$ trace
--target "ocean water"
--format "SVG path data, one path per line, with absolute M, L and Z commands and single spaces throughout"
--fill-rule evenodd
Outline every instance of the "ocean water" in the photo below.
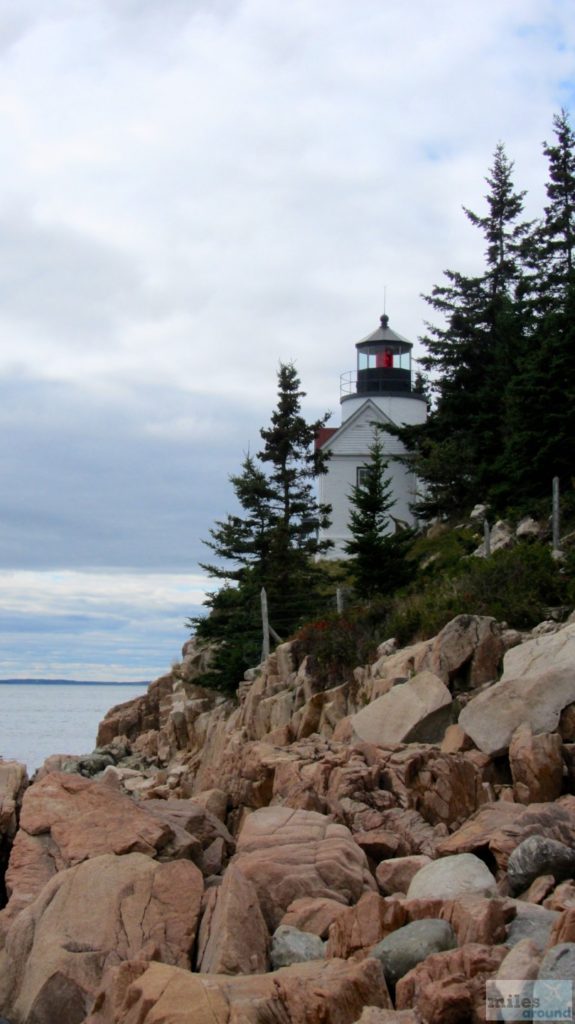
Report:
M 50 754 L 85 754 L 94 750 L 99 722 L 112 706 L 125 702 L 145 693 L 147 684 L 105 683 L 90 684 L 82 683 L 70 683 L 0 682 L 0 758 L 15 759 L 26 764 L 30 776 Z

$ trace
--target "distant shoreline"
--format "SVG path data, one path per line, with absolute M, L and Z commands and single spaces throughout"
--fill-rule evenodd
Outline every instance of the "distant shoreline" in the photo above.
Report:
M 101 681 L 97 680 L 91 681 L 60 679 L 26 678 L 0 678 L 0 685 L 16 684 L 21 685 L 58 685 L 81 686 L 130 686 L 147 687 L 151 681 Z

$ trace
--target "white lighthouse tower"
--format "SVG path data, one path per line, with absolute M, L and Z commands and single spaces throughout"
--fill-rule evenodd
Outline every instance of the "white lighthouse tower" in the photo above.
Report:
M 330 455 L 327 473 L 319 477 L 319 500 L 332 507 L 330 528 L 321 532 L 321 540 L 329 539 L 334 543 L 325 556 L 332 559 L 346 557 L 344 545 L 349 538 L 350 496 L 354 484 L 361 483 L 362 468 L 369 462 L 369 451 L 374 439 L 375 424 L 413 425 L 425 422 L 427 409 L 424 396 L 414 391 L 411 360 L 412 343 L 389 328 L 389 317 L 382 315 L 378 329 L 356 344 L 357 356 L 356 370 L 342 374 L 340 388 L 341 426 L 337 428 L 323 428 L 317 440 L 318 445 Z M 388 471 L 395 502 L 390 514 L 399 521 L 412 525 L 415 519 L 409 507 L 416 495 L 416 478 L 408 468 L 392 458 L 405 450 L 399 440 L 382 431 L 381 436 L 385 454 L 390 458 Z

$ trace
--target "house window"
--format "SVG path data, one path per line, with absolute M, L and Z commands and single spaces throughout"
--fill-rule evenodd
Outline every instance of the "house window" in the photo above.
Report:
M 368 479 L 369 467 L 365 466 L 361 466 L 357 468 L 356 475 L 356 482 L 358 487 L 364 487 L 368 484 Z

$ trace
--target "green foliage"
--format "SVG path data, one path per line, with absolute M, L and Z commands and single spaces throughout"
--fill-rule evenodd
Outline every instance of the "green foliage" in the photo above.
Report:
M 450 576 L 457 572 L 466 561 L 468 556 L 479 546 L 483 539 L 482 533 L 470 526 L 464 526 L 455 522 L 449 523 L 438 522 L 425 533 L 419 534 L 414 540 L 408 557 L 417 567 L 419 578 L 425 582 L 446 575 Z
M 388 627 L 400 642 L 434 636 L 450 619 L 459 614 L 474 614 L 491 616 L 517 629 L 529 629 L 546 617 L 549 606 L 564 605 L 568 597 L 568 581 L 552 558 L 549 549 L 539 544 L 526 543 L 509 550 L 496 552 L 488 559 L 472 558 L 460 563 L 459 571 L 448 573 L 398 600 L 388 620 Z
M 344 547 L 350 558 L 350 569 L 355 581 L 355 590 L 359 596 L 368 598 L 380 594 L 390 594 L 407 581 L 410 569 L 406 559 L 407 550 L 413 538 L 413 531 L 403 528 L 395 529 L 390 512 L 395 502 L 390 481 L 386 476 L 388 464 L 380 437 L 377 432 L 369 451 L 369 461 L 364 465 L 364 481 L 354 486 L 350 498 L 351 509 L 349 527 L 351 538 Z
M 575 598 L 575 553 L 568 557 L 566 566 L 557 565 L 548 548 L 539 544 L 522 543 L 510 550 L 496 552 L 490 559 L 470 558 L 460 553 L 471 537 L 461 539 L 459 530 L 450 530 L 440 537 L 447 566 L 442 572 L 436 563 L 436 578 L 425 581 L 420 575 L 407 587 L 391 596 L 356 605 L 340 616 L 333 615 L 311 622 L 296 634 L 296 650 L 300 658 L 309 654 L 313 673 L 325 689 L 349 679 L 354 668 L 374 660 L 379 642 L 394 636 L 400 646 L 434 636 L 456 615 L 471 614 L 491 616 L 517 629 L 529 629 L 547 616 L 549 607 L 572 604 Z
M 313 560 L 330 545 L 318 541 L 318 528 L 327 526 L 329 510 L 317 502 L 313 490 L 314 478 L 326 468 L 325 454 L 312 448 L 315 436 L 328 417 L 309 424 L 300 413 L 303 394 L 294 366 L 280 365 L 278 376 L 278 404 L 272 415 L 270 428 L 260 430 L 265 446 L 256 458 L 245 456 L 241 473 L 230 478 L 240 511 L 216 522 L 206 543 L 216 557 L 216 562 L 202 566 L 212 578 L 223 581 L 223 587 L 207 598 L 208 615 L 189 620 L 188 625 L 200 639 L 219 645 L 213 668 L 201 682 L 226 692 L 234 692 L 246 669 L 260 662 L 262 643 L 260 595 L 262 587 L 266 588 L 271 626 L 285 638 L 321 606 L 322 573 Z
M 447 269 L 444 280 L 425 297 L 438 321 L 427 325 L 426 354 L 421 361 L 429 376 L 434 403 L 426 424 L 390 429 L 407 447 L 406 461 L 426 487 L 416 509 L 422 519 L 460 514 L 481 499 L 500 512 L 511 505 L 519 507 L 551 492 L 552 477 L 560 476 L 563 490 L 572 487 L 575 437 L 575 134 L 564 111 L 553 119 L 554 140 L 543 149 L 548 161 L 547 204 L 540 222 L 528 223 L 521 218 L 525 193 L 514 190 L 512 164 L 499 144 L 487 182 L 487 211 L 483 217 L 464 209 L 469 222 L 481 231 L 486 243 L 484 264 L 474 276 Z
M 300 413 L 303 394 L 294 366 L 280 366 L 277 404 L 268 427 L 260 432 L 265 446 L 256 458 L 247 456 L 240 474 L 230 479 L 241 511 L 215 523 L 208 542 L 216 560 L 205 569 L 224 586 L 207 599 L 208 617 L 191 622 L 199 636 L 221 645 L 211 684 L 232 691 L 246 668 L 260 659 L 259 589 L 266 586 L 272 625 L 286 638 L 298 628 L 298 646 L 311 655 L 327 686 L 370 657 L 379 641 L 394 634 L 401 643 L 434 635 L 456 613 L 489 614 L 519 628 L 528 628 L 545 616 L 547 606 L 575 601 L 575 556 L 571 547 L 562 565 L 554 563 L 545 547 L 523 544 L 485 560 L 468 557 L 481 539 L 472 529 L 439 531 L 434 539 L 389 532 L 391 499 L 382 452 L 372 448 L 366 485 L 353 491 L 349 562 L 326 573 L 313 560 L 323 553 L 316 528 L 327 525 L 329 509 L 320 507 L 313 494 L 313 479 L 326 469 L 323 452 L 311 450 L 314 437 L 327 418 L 308 424 Z M 539 222 L 523 221 L 524 194 L 513 186 L 513 165 L 499 144 L 487 180 L 486 208 L 483 216 L 464 208 L 469 223 L 480 231 L 485 243 L 483 264 L 474 275 L 450 269 L 425 298 L 437 322 L 428 324 L 422 364 L 428 376 L 417 380 L 417 390 L 429 398 L 431 410 L 426 424 L 385 428 L 404 443 L 402 459 L 425 486 L 415 509 L 422 519 L 455 520 L 480 500 L 499 514 L 511 508 L 522 514 L 546 515 L 554 475 L 560 477 L 563 509 L 575 513 L 575 134 L 564 110 L 553 121 L 554 140 L 543 147 L 548 162 L 547 203 Z M 352 572 L 357 594 L 369 600 L 339 616 L 316 618 L 328 593 Z
M 309 655 L 311 671 L 317 684 L 325 690 L 349 680 L 354 668 L 374 660 L 378 644 L 386 637 L 386 616 L 390 606 L 390 601 L 382 598 L 365 604 L 353 606 L 340 615 L 334 613 L 307 623 L 294 636 L 294 652 L 298 661 Z

